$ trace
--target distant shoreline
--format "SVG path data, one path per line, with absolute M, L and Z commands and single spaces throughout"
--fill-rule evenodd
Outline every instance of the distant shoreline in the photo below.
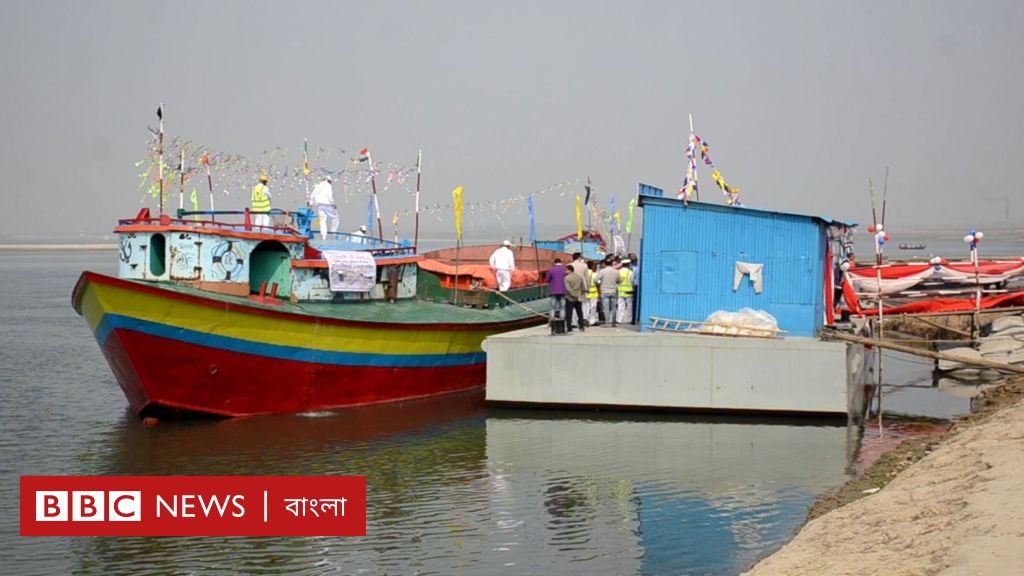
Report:
M 0 244 L 0 252 L 37 251 L 55 252 L 66 251 L 96 251 L 117 250 L 117 244 Z

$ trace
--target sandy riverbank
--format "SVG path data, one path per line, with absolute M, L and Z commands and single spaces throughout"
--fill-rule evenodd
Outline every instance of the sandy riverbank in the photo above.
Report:
M 1015 575 L 1024 573 L 1024 377 L 1012 378 L 983 398 L 981 411 L 957 423 L 941 438 L 917 439 L 922 457 L 899 472 L 881 490 L 810 521 L 790 543 L 746 573 L 751 576 L 780 575 L 916 575 Z M 913 449 L 899 451 L 900 457 L 913 459 Z M 877 485 L 859 490 L 878 488 L 885 480 L 877 480 Z
M 112 250 L 117 249 L 117 244 L 0 244 L 0 252 L 25 251 L 89 251 Z

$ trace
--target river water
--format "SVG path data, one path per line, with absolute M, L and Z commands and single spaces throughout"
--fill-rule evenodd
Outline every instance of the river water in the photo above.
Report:
M 0 303 L 0 471 L 0 544 L 1 574 L 191 574 L 195 573 L 330 574 L 737 574 L 790 539 L 815 498 L 845 482 L 850 467 L 847 428 L 834 422 L 767 419 L 714 419 L 686 416 L 500 410 L 484 407 L 481 393 L 310 416 L 280 416 L 230 420 L 168 421 L 147 428 L 126 410 L 126 402 L 86 324 L 70 307 L 70 291 L 83 268 L 113 274 L 116 260 L 114 252 L 48 253 L 0 252 L 0 276 L 5 293 Z M 18 536 L 19 475 L 236 475 L 365 475 L 367 479 L 367 536 L 359 538 L 26 538 Z

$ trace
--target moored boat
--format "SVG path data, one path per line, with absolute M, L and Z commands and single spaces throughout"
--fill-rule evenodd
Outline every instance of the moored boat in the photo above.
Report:
M 246 210 L 235 224 L 223 219 L 232 213 L 199 212 L 152 218 L 146 208 L 135 218 L 121 221 L 115 230 L 120 240 L 118 277 L 84 271 L 73 292 L 73 308 L 87 320 L 133 411 L 141 415 L 181 412 L 227 416 L 312 411 L 440 395 L 484 386 L 485 356 L 480 344 L 487 336 L 544 322 L 546 287 L 538 284 L 513 289 L 497 298 L 486 286 L 442 286 L 441 276 L 420 267 L 425 261 L 412 246 L 339 232 L 322 241 L 308 228 L 309 213 L 278 213 L 295 225 L 255 226 Z M 482 294 L 495 299 L 492 306 L 465 306 Z

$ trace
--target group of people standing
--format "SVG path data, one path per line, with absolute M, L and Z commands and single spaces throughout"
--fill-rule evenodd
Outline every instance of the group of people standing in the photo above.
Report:
M 336 233 L 340 225 L 340 220 L 334 195 L 331 175 L 326 175 L 311 191 L 307 200 L 307 205 L 316 212 L 320 222 L 320 233 L 321 239 L 326 239 L 329 233 Z M 253 225 L 271 227 L 273 223 L 270 215 L 272 208 L 272 197 L 266 175 L 260 175 L 257 183 L 251 191 L 250 211 L 254 214 Z M 355 237 L 365 237 L 367 233 L 367 227 L 363 225 L 351 235 Z M 358 238 L 353 239 L 358 242 Z
M 574 253 L 572 262 L 565 266 L 556 258 L 552 267 L 547 271 L 545 280 L 549 287 L 550 312 L 549 319 L 552 334 L 572 334 L 575 319 L 579 331 L 584 331 L 586 327 L 601 324 L 613 327 L 626 323 L 635 324 L 634 296 L 637 291 L 639 276 L 639 262 L 634 253 L 628 257 L 610 256 L 598 262 L 586 262 L 580 253 Z

